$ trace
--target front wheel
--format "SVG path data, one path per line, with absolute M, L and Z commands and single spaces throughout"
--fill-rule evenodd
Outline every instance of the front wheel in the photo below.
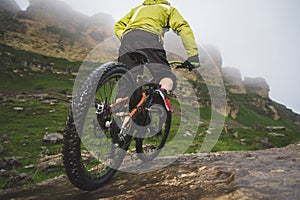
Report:
M 122 142 L 116 143 L 116 138 L 121 131 L 115 122 L 117 120 L 111 112 L 108 112 L 107 106 L 115 101 L 118 90 L 122 90 L 126 93 L 126 89 L 132 88 L 132 78 L 128 72 L 127 68 L 118 63 L 108 63 L 96 69 L 83 84 L 76 97 L 73 99 L 72 110 L 69 114 L 64 133 L 63 148 L 63 161 L 68 178 L 72 184 L 82 190 L 92 191 L 104 185 L 115 173 L 121 164 L 131 141 L 131 135 L 126 135 L 122 140 Z M 103 107 L 101 114 L 99 110 L 101 106 Z M 105 125 L 110 123 L 110 126 Z

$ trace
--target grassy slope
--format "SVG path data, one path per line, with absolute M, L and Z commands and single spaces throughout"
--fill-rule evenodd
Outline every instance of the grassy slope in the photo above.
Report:
M 34 65 L 40 64 L 43 66 L 52 66 L 56 69 L 69 69 L 74 70 L 78 69 L 80 63 L 69 62 L 64 59 L 60 59 L 38 55 L 33 53 L 15 50 L 10 47 L 0 45 L 1 52 L 0 57 L 1 62 L 0 71 L 0 97 L 1 101 L 0 108 L 0 136 L 4 138 L 10 138 L 7 140 L 2 139 L 1 145 L 3 145 L 4 151 L 0 154 L 0 158 L 11 157 L 21 157 L 22 165 L 14 170 L 21 172 L 25 172 L 31 175 L 33 179 L 33 183 L 42 181 L 48 178 L 56 176 L 63 173 L 63 168 L 55 172 L 40 172 L 36 167 L 27 169 L 23 167 L 33 164 L 36 165 L 39 158 L 43 155 L 49 155 L 56 154 L 61 151 L 61 144 L 53 145 L 42 142 L 43 137 L 46 132 L 51 133 L 64 129 L 66 118 L 70 105 L 64 101 L 59 102 L 53 105 L 32 99 L 23 100 L 15 98 L 14 94 L 47 93 L 56 98 L 66 99 L 66 92 L 72 90 L 74 76 L 69 74 L 61 75 L 52 73 L 50 70 L 40 71 L 34 71 L 28 66 L 24 66 L 24 60 Z M 0 177 L 0 189 L 5 186 L 9 177 Z M 15 111 L 13 107 L 24 107 L 25 111 Z
M 237 123 L 240 125 L 235 127 L 230 127 L 230 129 L 226 134 L 225 132 L 221 135 L 220 139 L 214 149 L 215 151 L 222 150 L 252 150 L 263 149 L 271 147 L 282 147 L 287 145 L 293 143 L 300 141 L 300 133 L 299 126 L 291 122 L 280 120 L 276 121 L 269 117 L 264 115 L 259 114 L 252 109 L 247 103 L 244 103 L 238 99 L 235 99 L 236 103 L 239 107 L 239 113 L 237 119 L 227 118 L 226 121 L 228 123 Z M 273 130 L 273 131 L 264 129 L 265 126 L 283 126 L 287 129 L 283 130 Z M 284 135 L 284 137 L 270 135 L 271 132 Z M 260 128 L 254 128 L 256 127 L 262 127 Z
M 1 90 L 24 91 L 47 89 L 53 89 L 53 88 L 65 90 L 72 88 L 73 83 L 74 82 L 70 79 L 75 78 L 70 75 L 61 75 L 52 73 L 50 70 L 38 71 L 33 71 L 29 65 L 35 66 L 40 65 L 46 67 L 54 67 L 55 69 L 66 70 L 77 70 L 80 65 L 80 62 L 70 62 L 64 59 L 59 59 L 51 57 L 42 56 L 37 54 L 13 49 L 13 48 L 4 45 L 0 45 L 0 59 L 1 63 L 0 70 L 0 77 L 1 83 L 0 88 Z M 27 66 L 23 63 L 26 62 Z
M 1 126 L 0 128 L 1 136 L 5 135 L 10 138 L 3 144 L 4 150 L 1 154 L 1 158 L 10 157 L 21 157 L 22 162 L 22 166 L 15 169 L 20 172 L 25 172 L 29 174 L 33 177 L 33 182 L 38 182 L 63 173 L 62 167 L 60 171 L 52 173 L 42 172 L 35 168 L 24 169 L 24 166 L 28 166 L 32 164 L 37 165 L 37 161 L 43 155 L 49 155 L 56 154 L 61 151 L 61 144 L 53 145 L 42 142 L 45 132 L 54 133 L 64 128 L 67 113 L 69 105 L 62 103 L 55 104 L 50 106 L 35 100 L 32 100 L 27 102 L 23 102 L 18 99 L 10 99 L 11 103 L 4 105 L 6 106 L 0 105 L 1 113 L 0 118 Z M 4 186 L 7 180 L 6 178 L 0 176 L 0 188 Z M 24 111 L 13 111 L 14 106 L 26 108 Z

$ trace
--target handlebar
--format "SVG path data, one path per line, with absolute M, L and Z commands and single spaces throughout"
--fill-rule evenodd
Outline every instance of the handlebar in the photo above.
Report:
M 169 61 L 170 66 L 171 65 L 175 65 L 176 66 L 175 69 L 181 68 L 185 69 L 189 69 L 187 70 L 191 71 L 195 68 L 192 64 L 188 65 L 184 65 L 184 62 L 180 61 Z

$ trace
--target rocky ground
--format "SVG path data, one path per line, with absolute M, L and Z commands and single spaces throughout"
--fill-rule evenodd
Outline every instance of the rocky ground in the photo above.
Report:
M 95 191 L 91 192 L 80 191 L 72 186 L 64 176 L 49 180 L 37 185 L 18 188 L 2 191 L 0 195 L 0 199 L 98 199 L 215 199 L 224 200 L 228 199 L 232 200 L 237 199 L 300 199 L 300 144 L 290 145 L 284 148 L 276 148 L 259 151 L 229 152 L 224 152 L 205 154 L 199 154 L 181 155 L 170 165 L 158 170 L 145 173 L 135 174 L 122 172 L 118 172 L 107 185 Z M 166 158 L 153 161 L 152 165 L 162 164 L 172 158 Z

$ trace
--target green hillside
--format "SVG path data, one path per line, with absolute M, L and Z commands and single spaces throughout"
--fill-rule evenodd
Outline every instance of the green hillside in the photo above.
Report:
M 61 152 L 61 143 L 47 143 L 42 141 L 46 133 L 62 133 L 70 106 L 72 88 L 80 62 L 70 62 L 64 59 L 53 58 L 15 49 L 4 45 L 0 45 L 0 97 L 1 101 L 0 108 L 0 166 L 6 159 L 11 159 L 13 164 L 6 166 L 0 173 L 0 188 L 7 188 L 22 184 L 32 184 L 64 173 L 61 164 L 44 168 L 40 166 L 43 158 L 47 156 L 55 156 Z M 269 99 L 265 99 L 255 95 L 238 95 L 228 94 L 231 104 L 240 108 L 236 118 L 227 117 L 223 131 L 213 151 L 225 151 L 252 150 L 283 146 L 300 141 L 300 129 L 294 120 L 300 117 Z M 198 152 L 207 133 L 211 112 L 210 107 L 200 107 L 200 120 L 204 123 L 198 128 L 197 135 L 187 153 Z M 174 110 L 179 112 L 174 112 L 170 139 L 175 135 L 180 123 L 179 106 L 177 100 L 172 100 Z M 206 84 L 193 82 L 194 86 L 202 91 L 199 98 L 208 99 Z M 268 110 L 274 106 L 279 110 L 281 118 L 275 120 Z M 285 128 L 270 130 L 270 126 Z M 261 101 L 267 106 L 262 110 Z

